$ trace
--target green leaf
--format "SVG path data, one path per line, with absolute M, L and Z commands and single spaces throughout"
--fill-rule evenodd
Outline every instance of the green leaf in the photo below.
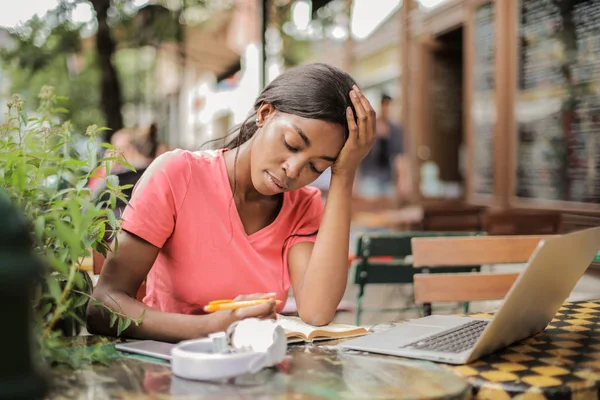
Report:
M 113 244 L 113 252 L 116 253 L 117 253 L 119 246 L 119 242 L 118 237 L 115 236 Z
M 110 317 L 110 327 L 113 327 L 115 324 L 117 320 L 118 316 L 117 314 L 113 313 L 112 313 Z
M 130 325 L 131 323 L 131 319 L 127 317 L 119 319 L 119 321 L 117 331 L 117 336 L 121 336 L 122 332 L 126 330 Z
M 80 295 L 80 297 L 73 303 L 73 307 L 78 308 L 83 306 L 87 303 L 89 299 L 88 297 L 84 295 Z
M 61 221 L 56 221 L 55 224 L 56 230 L 60 236 L 61 240 L 62 240 L 67 244 L 72 260 L 76 260 L 81 252 L 81 243 L 79 238 L 77 232 L 72 231 L 70 227 L 69 227 Z
M 69 188 L 58 191 L 53 197 L 52 195 L 52 199 L 61 198 L 65 196 L 63 195 L 70 193 L 70 192 L 74 192 L 78 190 L 77 188 Z
M 94 307 L 100 307 L 104 304 L 102 302 L 96 299 L 92 299 L 91 302 Z
M 117 147 L 109 143 L 101 143 L 101 147 L 112 150 L 118 150 Z
M 50 264 L 54 270 L 63 275 L 66 275 L 68 271 L 65 263 L 56 257 L 56 254 L 53 252 L 47 252 L 45 255 L 47 260 Z M 56 252 L 58 253 L 58 249 Z
M 88 150 L 88 166 L 89 170 L 93 170 L 97 165 L 97 157 L 96 150 L 95 152 L 92 148 L 89 152 Z
M 41 316 L 45 316 L 46 315 L 50 312 L 52 308 L 52 304 L 50 303 L 46 303 L 39 309 L 39 313 Z
M 101 224 L 96 225 L 98 229 L 95 234 L 96 234 L 96 236 L 94 242 L 97 243 L 103 240 L 106 231 L 105 224 L 101 223 Z M 101 249 L 95 248 L 99 251 L 101 251 Z M 100 246 L 101 248 L 104 246 Z M 105 254 L 104 254 L 105 256 L 107 255 Z
M 84 325 L 86 324 L 82 317 L 78 315 L 74 312 L 68 312 L 68 314 L 67 315 L 75 320 L 76 320 L 76 322 L 83 326 Z
M 110 175 L 106 177 L 107 187 L 110 189 L 116 189 L 119 185 L 119 180 L 118 176 L 114 175 Z
M 113 231 L 114 230 L 116 229 L 117 225 L 116 217 L 113 210 L 112 209 L 108 209 L 107 208 L 106 213 L 109 223 L 109 224 Z
M 76 183 L 76 188 L 80 190 L 84 188 L 88 182 L 88 179 L 83 179 Z
M 134 166 L 128 163 L 123 159 L 124 160 L 120 160 L 119 163 L 120 164 L 133 172 L 137 172 L 137 171 Z
M 47 283 L 48 289 L 50 294 L 53 299 L 57 300 L 60 298 L 62 290 L 61 289 L 59 284 L 55 278 L 54 276 L 49 276 L 46 281 Z
M 45 218 L 42 214 L 36 218 L 35 225 L 35 232 L 37 237 L 39 238 L 43 238 L 45 227 Z
M 21 112 L 20 116 L 21 122 L 24 125 L 26 125 L 28 120 L 28 117 L 27 112 L 24 108 Z
M 75 275 L 73 281 L 77 288 L 81 289 L 82 291 L 85 287 L 85 283 L 83 278 L 81 274 L 79 274 L 79 273 Z
M 122 194 L 120 194 L 116 196 L 118 200 L 119 200 L 125 203 L 126 204 L 130 203 L 129 202 L 128 199 L 126 195 L 121 193 Z
M 110 251 L 110 245 L 106 243 L 102 242 L 103 243 L 97 243 L 96 248 L 96 250 L 106 258 L 108 254 Z

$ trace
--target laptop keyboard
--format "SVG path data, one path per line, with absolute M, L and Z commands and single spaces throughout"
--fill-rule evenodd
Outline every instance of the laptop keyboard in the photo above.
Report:
M 490 321 L 477 320 L 469 322 L 451 330 L 442 332 L 402 347 L 406 348 L 442 352 L 459 353 L 469 349 L 473 346 Z

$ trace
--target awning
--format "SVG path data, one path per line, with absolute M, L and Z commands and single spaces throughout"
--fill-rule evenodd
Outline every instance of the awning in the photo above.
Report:
M 186 65 L 191 66 L 201 72 L 212 72 L 220 79 L 225 78 L 240 69 L 240 54 L 230 47 L 228 39 L 228 35 L 234 14 L 234 10 L 225 10 L 211 16 L 209 20 L 201 24 L 194 26 L 185 25 L 185 59 Z M 160 49 L 179 57 L 179 50 L 177 42 L 166 42 L 161 44 Z

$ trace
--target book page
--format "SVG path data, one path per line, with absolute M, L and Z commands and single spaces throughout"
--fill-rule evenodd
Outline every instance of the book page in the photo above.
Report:
M 310 333 L 316 329 L 312 326 L 305 323 L 299 318 L 282 316 L 278 315 L 277 318 L 277 324 L 282 327 L 288 336 L 291 333 L 299 333 L 303 335 L 307 339 L 310 335 Z
M 341 324 L 330 324 L 325 326 L 319 327 L 314 327 L 315 330 L 334 333 L 343 333 L 358 330 L 363 330 L 364 328 L 358 326 Z
M 358 326 L 341 324 L 331 324 L 324 326 L 317 327 L 304 323 L 300 318 L 283 316 L 278 315 L 277 323 L 284 329 L 289 336 L 295 336 L 289 333 L 297 332 L 302 334 L 308 339 L 312 339 L 312 336 L 344 337 L 346 333 L 352 332 L 353 334 L 368 333 L 365 329 Z

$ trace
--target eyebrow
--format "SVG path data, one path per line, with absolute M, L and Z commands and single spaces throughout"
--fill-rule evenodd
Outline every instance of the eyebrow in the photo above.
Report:
M 290 124 L 292 127 L 294 129 L 303 140 L 308 148 L 309 145 L 310 147 L 310 142 L 309 138 L 305 135 L 301 128 L 296 125 L 292 123 Z
M 292 123 L 291 122 L 291 126 L 302 139 L 306 145 L 308 147 L 309 147 L 311 142 L 310 142 L 309 138 L 305 135 L 301 128 L 296 125 Z M 321 156 L 318 158 L 320 158 L 327 161 L 334 162 L 336 161 L 336 157 L 326 156 Z

